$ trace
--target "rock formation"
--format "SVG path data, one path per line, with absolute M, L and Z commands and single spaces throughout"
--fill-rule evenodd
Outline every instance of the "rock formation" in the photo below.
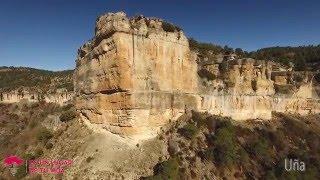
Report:
M 272 64 L 265 61 L 259 61 L 252 59 L 227 59 L 225 72 L 220 72 L 220 64 L 207 64 L 203 66 L 206 74 L 211 75 L 208 79 L 212 86 L 203 87 L 199 75 L 199 68 L 196 62 L 197 54 L 189 49 L 188 40 L 180 29 L 173 25 L 158 19 L 140 16 L 130 19 L 123 13 L 118 13 L 109 13 L 101 16 L 97 19 L 94 38 L 82 46 L 78 51 L 77 64 L 74 75 L 74 79 L 76 107 L 86 119 L 114 133 L 139 139 L 154 137 L 160 129 L 170 121 L 174 120 L 187 110 L 207 111 L 211 113 L 231 117 L 236 120 L 255 119 L 271 119 L 271 111 L 289 112 L 305 114 L 320 112 L 319 102 L 315 99 L 298 96 L 284 97 L 275 95 L 274 82 L 271 78 L 272 70 Z M 283 84 L 285 80 L 277 78 L 276 83 Z M 313 88 L 308 86 L 303 88 Z
M 36 92 L 32 92 L 25 90 L 19 90 L 4 92 L 0 92 L 0 102 L 7 103 L 14 103 L 18 102 L 22 100 L 27 100 L 32 102 L 43 101 L 50 103 L 56 103 L 62 105 L 67 102 L 72 100 L 74 96 L 72 92 L 69 92 L 63 89 L 58 89 L 56 93 L 51 93 L 49 94 Z
M 92 122 L 100 124 L 105 128 L 115 133 L 122 134 L 137 134 L 137 132 L 144 132 L 144 135 L 154 135 L 155 131 L 165 124 L 172 118 L 176 117 L 184 111 L 186 104 L 195 106 L 198 96 L 194 95 L 198 92 L 197 77 L 197 65 L 189 48 L 187 39 L 181 31 L 165 32 L 163 21 L 156 19 L 150 19 L 142 17 L 134 19 L 128 19 L 124 13 L 109 13 L 97 19 L 95 37 L 79 49 L 79 55 L 77 61 L 77 66 L 75 72 L 75 90 L 78 109 Z

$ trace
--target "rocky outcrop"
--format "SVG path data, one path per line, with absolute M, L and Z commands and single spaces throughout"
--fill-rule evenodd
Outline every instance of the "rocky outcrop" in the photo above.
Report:
M 196 54 L 189 49 L 188 40 L 180 29 L 159 19 L 140 17 L 129 19 L 124 13 L 109 13 L 98 18 L 96 24 L 95 35 L 93 39 L 85 44 L 79 49 L 74 79 L 76 107 L 86 119 L 114 133 L 139 139 L 154 137 L 160 129 L 170 121 L 175 119 L 183 113 L 191 109 L 208 112 L 225 116 L 230 116 L 236 120 L 255 119 L 271 119 L 271 111 L 307 113 L 315 113 L 320 111 L 319 104 L 317 100 L 299 96 L 287 97 L 279 97 L 275 95 L 274 82 L 271 78 L 272 64 L 265 61 L 259 61 L 252 59 L 228 59 L 224 63 L 227 67 L 222 67 L 220 63 L 203 65 L 203 71 L 199 73 Z M 200 74 L 210 77 L 206 80 L 210 86 L 204 87 L 199 78 Z M 312 109 L 308 108 L 311 104 Z
M 19 102 L 22 100 L 26 100 L 32 102 L 44 101 L 50 103 L 56 103 L 62 105 L 72 100 L 73 98 L 73 94 L 74 93 L 63 90 L 59 90 L 55 93 L 48 94 L 35 92 L 31 92 L 23 90 L 15 90 L 17 91 L 1 92 L 0 93 L 0 103 L 14 103 Z
M 154 135 L 157 129 L 166 124 L 169 120 L 183 113 L 186 105 L 196 104 L 197 97 L 197 65 L 193 59 L 193 54 L 189 49 L 188 40 L 181 31 L 165 32 L 162 20 L 156 19 L 152 19 L 141 17 L 134 19 L 128 19 L 124 13 L 110 13 L 100 17 L 96 23 L 96 31 L 94 39 L 80 48 L 75 73 L 75 88 L 77 107 L 91 122 L 101 124 L 105 128 L 115 133 L 128 135 L 136 134 L 143 131 L 145 136 Z
M 229 89 L 232 94 L 237 95 L 274 95 L 274 89 L 273 82 L 271 79 L 271 65 L 264 61 L 257 61 L 248 57 L 247 59 L 241 59 L 233 60 L 228 62 L 228 70 L 227 81 L 229 84 Z

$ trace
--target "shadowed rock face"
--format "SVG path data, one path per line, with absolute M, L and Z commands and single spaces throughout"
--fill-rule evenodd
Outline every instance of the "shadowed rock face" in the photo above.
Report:
M 92 123 L 99 124 L 104 128 L 114 133 L 139 139 L 154 137 L 160 128 L 170 120 L 174 120 L 188 109 L 193 109 L 231 117 L 237 120 L 254 119 L 271 119 L 271 111 L 307 113 L 319 112 L 319 102 L 300 95 L 287 98 L 274 96 L 274 83 L 271 79 L 271 64 L 265 62 L 252 59 L 232 60 L 228 62 L 228 66 L 226 82 L 219 81 L 222 87 L 229 88 L 223 90 L 223 93 L 206 89 L 199 82 L 197 71 L 196 54 L 189 49 L 188 41 L 183 32 L 174 26 L 170 26 L 161 20 L 142 17 L 128 19 L 124 13 L 110 13 L 101 16 L 97 19 L 94 38 L 82 46 L 78 51 L 77 65 L 74 75 L 74 82 L 76 98 L 76 108 Z M 217 77 L 220 73 L 218 67 L 212 68 L 208 67 L 206 71 L 210 71 Z M 311 110 L 305 107 L 310 107 L 310 100 L 313 106 Z M 305 86 L 304 90 L 313 87 Z

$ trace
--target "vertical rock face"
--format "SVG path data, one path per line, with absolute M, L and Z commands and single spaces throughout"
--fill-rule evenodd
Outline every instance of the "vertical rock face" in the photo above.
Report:
M 73 97 L 73 93 L 66 91 L 62 90 L 55 93 L 49 94 L 43 94 L 35 92 L 23 91 L 19 91 L 15 90 L 17 91 L 1 92 L 0 93 L 0 103 L 14 103 L 22 101 L 20 100 L 25 100 L 33 102 L 44 101 L 50 103 L 56 103 L 62 105 L 71 101 L 72 101 Z
M 171 32 L 167 32 L 163 30 L 163 21 L 156 19 L 151 19 L 140 17 L 133 19 L 128 19 L 124 13 L 110 13 L 97 18 L 95 38 L 81 47 L 78 54 L 77 65 L 75 72 L 75 88 L 77 107 L 91 122 L 100 124 L 105 128 L 117 134 L 133 135 L 143 131 L 145 136 L 153 134 L 170 119 L 184 112 L 185 104 L 188 103 L 188 106 L 197 106 L 195 93 L 198 91 L 197 80 L 197 66 L 189 49 L 188 40 L 181 31 L 175 29 Z
M 140 17 L 128 19 L 124 13 L 119 13 L 109 13 L 101 16 L 97 19 L 94 38 L 82 46 L 78 51 L 77 66 L 74 73 L 75 99 L 77 109 L 92 123 L 98 124 L 102 127 L 114 133 L 139 139 L 154 137 L 160 128 L 189 109 L 204 111 L 223 116 L 230 116 L 235 120 L 256 119 L 270 119 L 272 111 L 289 112 L 304 114 L 320 112 L 319 102 L 313 97 L 303 95 L 312 93 L 310 85 L 303 86 L 291 97 L 284 97 L 275 95 L 274 82 L 271 78 L 272 66 L 266 61 L 259 61 L 252 59 L 228 59 L 226 72 L 220 72 L 220 64 L 205 64 L 202 76 L 208 76 L 211 82 L 210 87 L 203 87 L 198 78 L 198 66 L 196 62 L 197 55 L 189 49 L 188 40 L 180 29 L 159 19 Z M 285 80 L 277 80 L 278 84 L 283 84 Z
M 228 80 L 230 89 L 232 94 L 239 95 L 274 95 L 274 89 L 273 82 L 271 79 L 271 65 L 264 61 L 257 61 L 248 57 L 247 59 L 240 59 L 229 61 Z

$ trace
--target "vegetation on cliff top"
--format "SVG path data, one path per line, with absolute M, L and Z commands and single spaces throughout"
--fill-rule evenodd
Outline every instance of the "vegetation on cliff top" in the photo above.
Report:
M 67 89 L 69 91 L 73 91 L 73 82 L 72 78 L 73 70 L 59 71 L 56 72 L 36 69 L 32 68 L 20 67 L 0 67 L 0 90 L 5 91 L 16 90 L 20 88 L 26 88 L 32 90 L 46 92 L 54 92 L 56 89 L 63 88 Z
M 320 66 L 320 45 L 315 46 L 311 45 L 307 46 L 289 47 L 291 46 L 285 47 L 273 47 L 263 48 L 256 51 L 247 52 L 239 48 L 234 49 L 224 45 L 224 47 L 210 43 L 205 43 L 196 41 L 192 38 L 189 39 L 190 48 L 199 52 L 200 57 L 206 57 L 210 59 L 211 54 L 227 54 L 234 53 L 240 57 L 248 57 L 260 60 L 269 60 L 281 63 L 287 65 L 291 63 L 294 64 L 295 70 L 300 70 L 298 71 L 309 69 L 314 70 L 318 70 Z
M 255 52 L 250 53 L 250 56 L 257 59 L 264 59 L 271 60 L 285 64 L 293 63 L 295 66 L 296 70 L 305 70 L 308 66 L 313 66 L 313 63 L 314 64 L 318 65 L 313 67 L 315 71 L 320 65 L 320 45 L 316 46 L 311 45 L 309 46 L 289 47 L 273 47 L 260 49 Z

